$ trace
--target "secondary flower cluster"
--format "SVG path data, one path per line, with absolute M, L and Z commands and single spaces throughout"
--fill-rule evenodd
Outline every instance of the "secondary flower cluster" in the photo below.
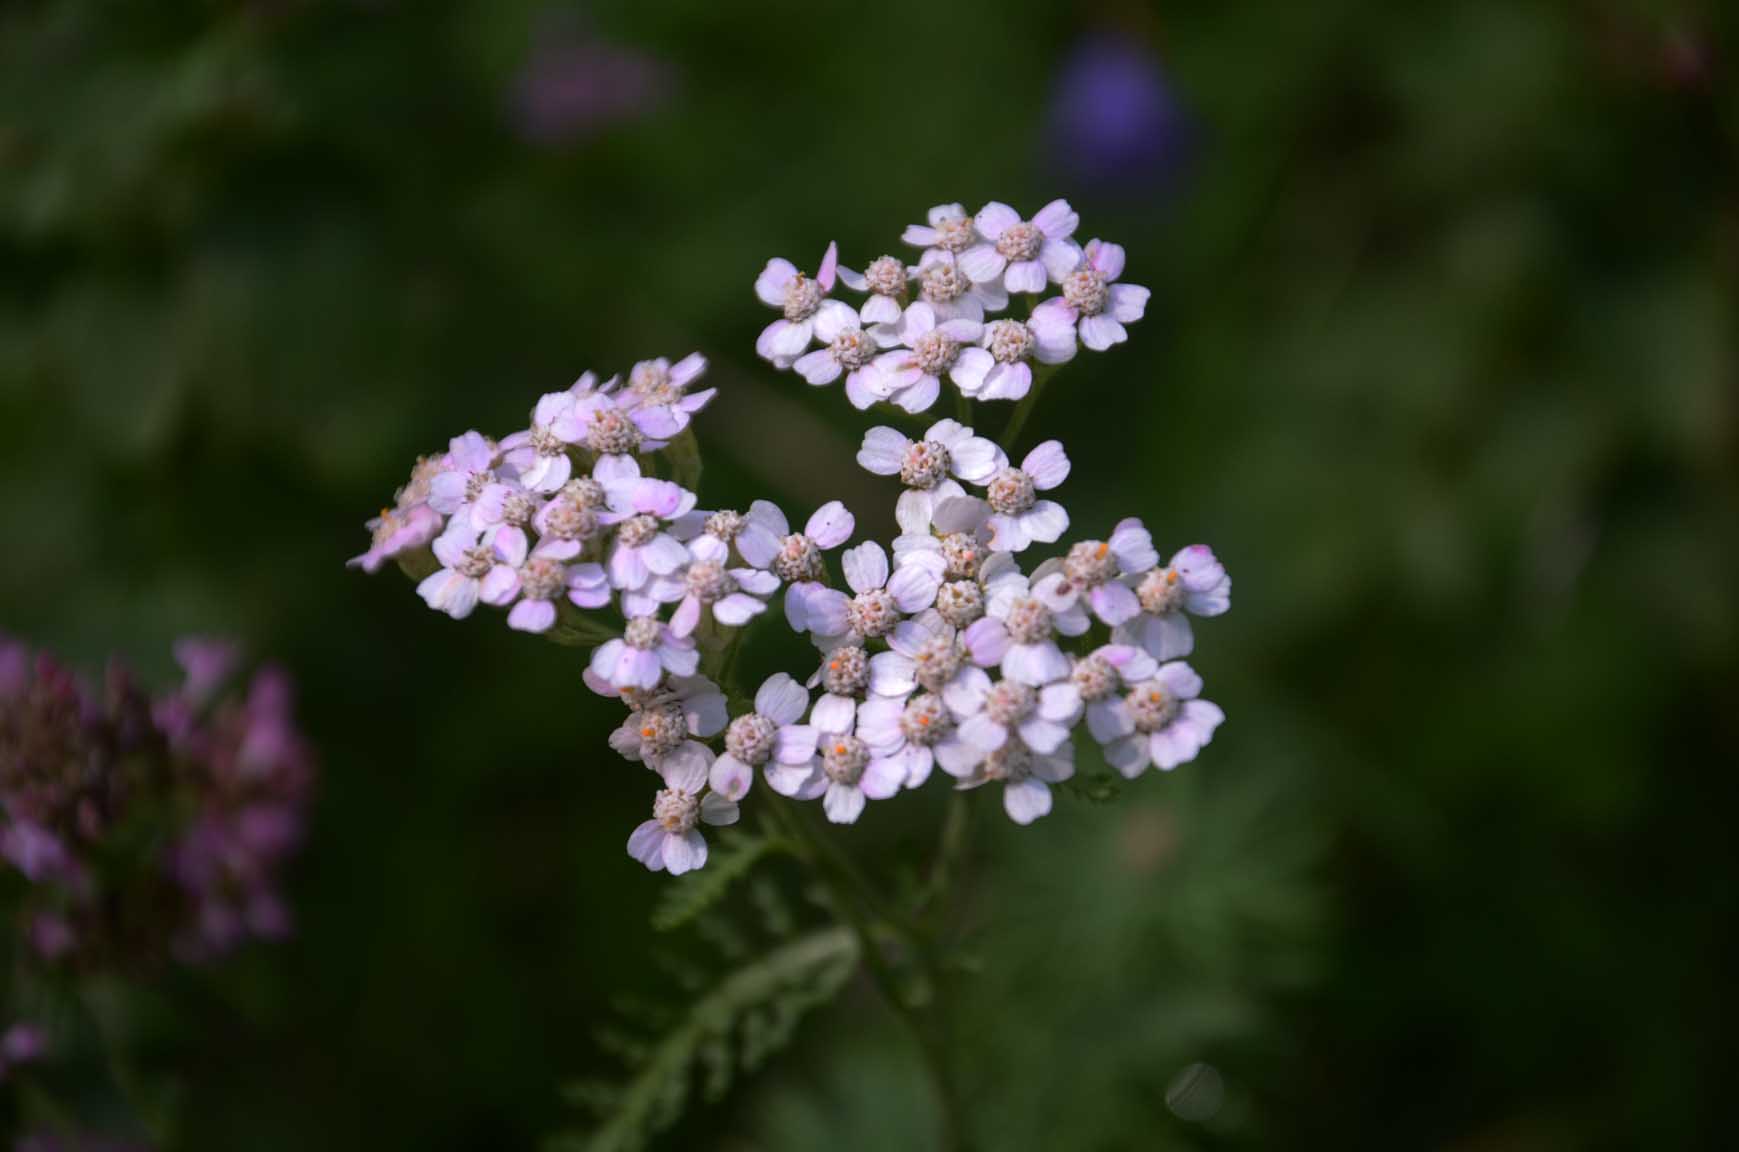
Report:
M 1229 607 L 1230 579 L 1209 548 L 1192 545 L 1163 560 L 1139 519 L 1025 569 L 1028 549 L 1062 540 L 1071 518 L 1056 496 L 1072 468 L 1062 444 L 1049 439 L 1016 460 L 957 420 L 939 420 L 916 439 L 886 426 L 865 433 L 858 463 L 902 483 L 895 538 L 851 545 L 857 523 L 837 500 L 798 522 L 764 499 L 742 509 L 705 509 L 679 478 L 691 419 L 714 394 L 691 390 L 707 368 L 701 356 L 638 363 L 625 380 L 587 375 L 536 402 L 528 427 L 497 441 L 469 431 L 417 465 L 393 505 L 372 522 L 373 544 L 351 562 L 371 572 L 396 559 L 430 607 L 460 619 L 482 604 L 506 610 L 509 627 L 591 643 L 584 682 L 629 709 L 610 746 L 660 777 L 650 817 L 632 831 L 627 851 L 650 869 L 682 874 L 707 861 L 701 826 L 733 823 L 757 773 L 780 795 L 819 802 L 831 822 L 853 823 L 869 803 L 924 784 L 937 766 L 962 789 L 999 781 L 1007 814 L 1024 825 L 1051 810 L 1050 786 L 1074 774 L 1074 732 L 1081 725 L 1125 777 L 1190 761 L 1224 718 L 1183 658 L 1194 646 L 1188 616 L 1217 616 Z M 1076 214 L 1059 199 L 1026 221 L 1000 203 L 969 217 L 957 204 L 939 207 L 905 239 L 926 249 L 915 267 L 885 256 L 859 274 L 838 267 L 832 246 L 812 278 L 780 259 L 768 262 L 755 290 L 784 314 L 760 335 L 759 353 L 819 384 L 841 377 L 858 408 L 884 399 L 912 412 L 930 407 L 946 374 L 972 399 L 1020 399 L 1034 386 L 1031 363 L 1052 364 L 1126 339 L 1123 323 L 1140 318 L 1148 291 L 1120 283 L 1123 250 L 1098 241 L 1075 244 Z M 722 668 L 739 629 L 767 613 L 814 642 L 816 666 L 766 678 L 746 709 L 733 716 L 725 692 L 701 670 Z M 1053 284 L 1062 291 L 1020 319 L 984 320 L 1014 293 L 1040 294 Z M 869 296 L 857 310 L 827 297 L 837 279 Z M 766 611 L 782 588 L 782 613 Z
M 922 251 L 915 266 L 898 255 L 880 255 L 859 272 L 839 265 L 836 245 L 830 245 L 812 276 L 781 257 L 769 260 L 754 286 L 759 299 L 783 314 L 764 329 L 757 343 L 757 353 L 781 370 L 793 369 L 812 385 L 826 385 L 844 376 L 847 399 L 860 410 L 881 400 L 916 414 L 933 406 L 945 375 L 968 399 L 1013 401 L 1026 397 L 1034 381 L 1033 364 L 1056 365 L 1074 358 L 1079 344 L 1098 352 L 1128 339 L 1125 326 L 1143 317 L 1150 290 L 1120 281 L 1126 257 L 1121 246 L 1093 238 L 1083 247 L 1074 239 L 1080 220 L 1067 201 L 1058 198 L 1026 220 L 1008 205 L 993 201 L 971 216 L 956 202 L 931 208 L 925 224 L 908 227 L 901 239 Z M 1000 316 L 1016 297 L 1036 298 L 1055 291 L 1019 316 Z M 837 283 L 866 297 L 857 307 L 830 297 Z
M 35 963 L 76 965 L 82 970 L 151 961 L 165 951 L 190 963 L 214 958 L 251 937 L 279 937 L 289 930 L 289 914 L 281 894 L 281 872 L 300 839 L 313 771 L 311 757 L 294 723 L 288 680 L 278 669 L 262 669 L 241 692 L 232 683 L 238 660 L 231 645 L 189 638 L 175 648 L 187 679 L 168 694 L 148 695 L 119 665 L 111 665 L 101 689 L 92 689 L 51 657 L 0 636 L 0 855 L 26 882 L 13 919 Z

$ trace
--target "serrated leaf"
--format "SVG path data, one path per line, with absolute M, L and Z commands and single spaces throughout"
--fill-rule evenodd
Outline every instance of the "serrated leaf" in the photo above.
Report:
M 669 931 L 689 923 L 720 902 L 735 882 L 747 875 L 761 859 L 786 847 L 783 842 L 774 838 L 754 836 L 723 836 L 709 858 L 707 867 L 666 885 L 659 902 L 651 914 L 651 924 L 658 931 Z

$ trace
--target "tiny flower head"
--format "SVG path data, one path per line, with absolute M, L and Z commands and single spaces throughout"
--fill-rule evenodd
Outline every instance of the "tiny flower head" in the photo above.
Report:
M 1124 267 L 1125 254 L 1121 246 L 1094 239 L 1086 246 L 1080 263 L 1061 281 L 1063 295 L 1046 301 L 1034 309 L 1033 322 L 1049 325 L 1064 323 L 1077 328 L 1080 343 L 1095 351 L 1102 351 L 1127 339 L 1126 325 L 1142 318 L 1150 293 L 1146 287 L 1117 283 Z
M 1208 545 L 1192 545 L 1175 553 L 1168 565 L 1148 571 L 1134 587 L 1141 613 L 1119 627 L 1115 639 L 1120 643 L 1135 643 L 1158 660 L 1173 660 L 1189 655 L 1193 648 L 1193 631 L 1187 615 L 1206 617 L 1221 615 L 1229 609 L 1231 579 Z
M 1029 223 L 1005 203 L 991 202 L 976 215 L 976 228 L 983 241 L 960 255 L 960 264 L 976 283 L 1000 283 L 1007 293 L 1043 291 L 1049 281 L 1061 283 L 1082 259 L 1081 251 L 1070 238 L 1080 222 L 1066 200 L 1058 199 L 1044 206 Z
M 1056 312 L 1045 312 L 1042 305 L 1027 321 L 1003 318 L 984 324 L 980 346 L 962 351 L 951 376 L 964 395 L 979 400 L 1020 400 L 1030 391 L 1033 378 L 1032 362 L 1057 365 L 1072 359 L 1076 352 L 1075 325 L 1071 319 Z
M 372 575 L 389 560 L 403 554 L 416 551 L 428 545 L 443 529 L 442 515 L 426 504 L 417 504 L 405 509 L 383 508 L 378 516 L 368 521 L 366 526 L 371 532 L 370 549 L 347 561 L 347 566 L 358 567 Z
M 439 460 L 439 468 L 428 482 L 427 504 L 434 510 L 449 517 L 461 514 L 477 500 L 485 487 L 496 479 L 494 470 L 500 460 L 500 449 L 488 439 L 473 430 L 450 440 L 448 452 Z
M 756 294 L 764 303 L 782 311 L 783 315 L 763 330 L 757 341 L 757 353 L 781 369 L 790 368 L 809 347 L 815 335 L 816 317 L 827 294 L 833 288 L 837 271 L 837 245 L 830 242 L 815 276 L 806 276 L 789 261 L 779 258 L 770 259 L 755 283 Z
M 657 769 L 667 757 L 675 755 L 695 755 L 704 751 L 694 738 L 708 739 L 724 729 L 728 715 L 726 699 L 715 683 L 702 676 L 672 677 L 667 684 L 652 692 L 636 692 L 622 697 L 632 708 L 628 719 L 610 736 L 609 744 L 625 758 Z
M 631 688 L 650 690 L 656 688 L 665 672 L 675 676 L 692 676 L 698 665 L 698 653 L 692 640 L 678 635 L 654 616 L 635 616 L 628 620 L 622 636 L 608 641 L 592 652 L 589 666 L 594 676 L 618 691 Z
M 710 751 L 701 756 L 672 758 L 660 769 L 665 787 L 655 796 L 652 818 L 637 826 L 627 842 L 628 853 L 652 871 L 667 871 L 675 876 L 702 867 L 709 851 L 697 825 L 704 824 L 719 826 L 734 824 L 740 816 L 736 801 L 709 787 Z
M 1074 775 L 1073 744 L 1065 742 L 1050 752 L 1038 752 L 1016 736 L 985 756 L 973 774 L 962 783 L 962 787 L 975 787 L 994 781 L 1002 781 L 1004 811 L 1016 824 L 1028 825 L 1051 811 L 1053 800 L 1050 786 L 1070 778 Z
M 843 266 L 838 267 L 838 277 L 850 290 L 869 293 L 867 298 L 858 313 L 865 325 L 891 323 L 899 319 L 912 272 L 897 256 L 885 255 L 870 263 L 861 274 Z
M 875 362 L 878 353 L 898 340 L 891 328 L 881 325 L 865 330 L 855 311 L 841 302 L 828 300 L 821 304 L 814 318 L 814 335 L 823 346 L 800 357 L 794 363 L 795 370 L 811 385 L 826 385 L 846 374 L 846 392 L 849 402 L 860 411 L 887 396 L 881 373 Z
M 1159 560 L 1148 532 L 1138 518 L 1127 518 L 1117 524 L 1109 540 L 1089 540 L 1076 543 L 1060 563 L 1052 561 L 1035 573 L 1034 593 L 1054 611 L 1065 611 L 1083 597 L 1100 620 L 1114 627 L 1133 619 L 1141 610 L 1137 595 L 1130 586 L 1152 570 Z
M 978 241 L 974 219 L 960 203 L 947 203 L 930 208 L 926 216 L 927 224 L 908 226 L 901 237 L 906 244 L 925 249 L 922 257 L 929 258 L 942 255 L 959 256 Z
M 1183 662 L 1175 661 L 1161 665 L 1152 678 L 1136 684 L 1110 711 L 1105 752 L 1107 762 L 1129 779 L 1138 776 L 1150 763 L 1165 771 L 1194 759 L 1202 747 L 1206 746 L 1225 717 L 1220 707 L 1200 698 L 1202 678 Z
M 1019 553 L 1034 543 L 1053 543 L 1068 529 L 1069 518 L 1065 509 L 1054 501 L 1039 498 L 1039 493 L 1052 490 L 1061 484 L 1070 471 L 1070 463 L 1060 441 L 1050 440 L 1040 444 L 1030 451 L 1018 467 L 1006 466 L 995 473 L 986 483 L 986 498 L 991 510 L 988 523 L 992 533 L 992 546 L 995 550 Z
M 986 313 L 1000 311 L 1008 306 L 1008 296 L 999 283 L 975 284 L 953 255 L 927 253 L 921 260 L 917 270 L 920 300 L 930 306 L 938 322 L 960 319 L 982 322 Z
M 502 441 L 504 463 L 513 469 L 519 481 L 525 488 L 542 493 L 555 492 L 572 476 L 572 461 L 568 454 L 569 448 L 580 440 L 580 431 L 572 416 L 577 398 L 572 390 L 542 395 L 534 409 L 530 428 L 512 435 Z
M 636 363 L 630 372 L 626 386 L 617 399 L 618 404 L 645 437 L 661 441 L 669 440 L 687 428 L 693 415 L 706 407 L 716 394 L 716 389 L 710 388 L 690 393 L 687 389 L 705 374 L 708 364 L 706 358 L 697 351 L 673 364 L 663 357 Z
M 491 545 L 482 542 L 480 532 L 461 519 L 453 522 L 433 543 L 434 554 L 441 567 L 419 582 L 417 593 L 430 607 L 455 619 L 463 619 L 472 612 L 480 596 L 482 581 L 499 562 Z
M 928 410 L 940 394 L 940 377 L 947 373 L 959 387 L 963 378 L 960 372 L 963 352 L 982 338 L 984 326 L 980 321 L 964 317 L 939 321 L 935 308 L 927 302 L 917 300 L 899 316 L 892 334 L 901 347 L 880 356 L 875 363 L 881 374 L 880 382 L 888 400 L 900 408 L 914 413 Z

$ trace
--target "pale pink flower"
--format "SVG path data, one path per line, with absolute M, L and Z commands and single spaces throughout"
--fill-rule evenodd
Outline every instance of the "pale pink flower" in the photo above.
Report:
M 585 448 L 599 458 L 630 458 L 642 453 L 655 451 L 665 446 L 665 441 L 645 432 L 636 418 L 640 413 L 636 409 L 626 406 L 616 395 L 599 391 L 579 397 L 558 424 L 559 434 L 573 443 Z
M 1007 678 L 987 683 L 987 677 L 968 675 L 959 678 L 944 697 L 960 724 L 960 738 L 987 754 L 996 751 L 1015 735 L 1034 751 L 1054 752 L 1069 739 L 1070 730 L 1080 717 L 1082 706 L 1078 689 L 1065 678 L 1038 687 Z
M 667 871 L 676 876 L 704 866 L 709 850 L 697 826 L 702 823 L 717 826 L 733 825 L 740 817 L 737 802 L 721 792 L 708 788 L 711 753 L 704 750 L 701 757 L 672 757 L 660 770 L 666 787 L 657 794 L 653 807 L 653 818 L 638 825 L 627 842 L 628 853 L 652 871 Z
M 1063 296 L 1047 300 L 1034 309 L 1032 323 L 1048 325 L 1065 323 L 1078 329 L 1080 342 L 1089 349 L 1102 351 L 1127 339 L 1126 325 L 1142 318 L 1150 293 L 1147 288 L 1118 282 L 1124 268 L 1125 254 L 1122 246 L 1095 240 L 1088 242 L 1079 265 L 1061 280 Z
M 530 428 L 507 437 L 501 443 L 503 462 L 514 470 L 520 483 L 527 489 L 543 493 L 554 492 L 567 482 L 572 473 L 572 462 L 568 454 L 569 448 L 580 440 L 579 429 L 572 419 L 577 394 L 571 390 L 542 395 L 533 411 Z
M 1050 561 L 1034 574 L 1033 591 L 1052 611 L 1063 612 L 1084 598 L 1098 619 L 1114 627 L 1133 619 L 1142 609 L 1131 584 L 1153 569 L 1159 560 L 1150 535 L 1138 518 L 1126 518 L 1118 523 L 1108 541 L 1088 540 L 1076 543 L 1061 561 Z
M 1066 741 L 1048 753 L 1037 752 L 1016 736 L 985 756 L 970 777 L 963 781 L 960 788 L 973 788 L 996 780 L 1003 783 L 1003 805 L 1006 813 L 1016 824 L 1027 825 L 1052 811 L 1053 799 L 1050 785 L 1066 781 L 1074 775 L 1074 746 Z
M 867 409 L 878 400 L 887 398 L 881 374 L 875 363 L 878 354 L 898 340 L 890 328 L 880 325 L 865 330 L 854 310 L 844 303 L 828 300 L 820 305 L 813 321 L 814 335 L 823 346 L 796 359 L 793 368 L 811 385 L 826 385 L 846 374 L 845 392 L 849 401 L 858 410 Z
M 887 553 L 878 542 L 869 541 L 845 551 L 841 559 L 846 580 L 854 595 L 848 597 L 844 592 L 812 583 L 799 593 L 801 606 L 798 613 L 805 627 L 825 647 L 882 638 L 891 633 L 901 620 L 932 605 L 940 582 L 934 571 L 917 565 L 891 572 Z
M 462 519 L 453 521 L 433 543 L 433 552 L 441 567 L 418 583 L 417 594 L 431 607 L 456 619 L 465 619 L 473 610 L 480 596 L 481 582 L 499 562 L 491 546 L 482 542 L 478 531 Z
M 1127 778 L 1137 777 L 1150 763 L 1165 771 L 1194 759 L 1226 717 L 1220 707 L 1200 698 L 1202 678 L 1185 663 L 1175 661 L 1161 665 L 1152 679 L 1136 684 L 1110 711 L 1109 741 L 1105 749 L 1106 761 Z
M 450 440 L 448 452 L 441 458 L 439 468 L 428 483 L 427 505 L 448 518 L 467 514 L 470 507 L 480 496 L 486 486 L 497 479 L 494 470 L 500 461 L 500 450 L 497 445 L 476 431 L 469 431 Z
M 767 771 L 768 785 L 784 794 L 803 800 L 822 796 L 824 811 L 829 822 L 844 824 L 856 822 L 868 799 L 887 799 L 899 791 L 905 780 L 904 756 L 883 754 L 855 733 L 853 717 L 840 724 L 837 717 L 819 711 L 820 703 L 817 712 L 812 712 L 810 726 L 813 730 L 816 751 L 807 769 L 797 766 L 781 766 L 781 771 Z
M 915 413 L 927 410 L 940 395 L 940 377 L 946 372 L 959 386 L 963 380 L 959 371 L 964 352 L 983 337 L 983 324 L 973 319 L 962 317 L 939 322 L 935 309 L 925 301 L 916 301 L 901 314 L 892 334 L 903 347 L 883 354 L 876 361 L 887 398 L 898 407 Z
M 695 495 L 671 481 L 641 476 L 637 465 L 627 458 L 600 459 L 593 475 L 604 485 L 609 510 L 598 515 L 599 522 L 616 527 L 606 565 L 613 588 L 639 591 L 654 577 L 672 576 L 688 562 L 689 550 L 668 526 L 694 509 Z
M 789 261 L 779 258 L 770 259 L 755 282 L 756 295 L 767 305 L 782 310 L 783 316 L 766 327 L 757 340 L 757 353 L 781 369 L 789 369 L 809 347 L 815 334 L 816 317 L 826 296 L 833 288 L 837 271 L 837 244 L 829 243 L 815 277 L 806 276 Z
M 1030 588 L 1027 577 L 1012 569 L 1001 569 L 985 583 L 985 615 L 965 629 L 963 638 L 973 662 L 982 667 L 998 666 L 1009 679 L 1032 686 L 1041 686 L 1066 677 L 1070 666 L 1054 635 L 1077 636 L 1085 633 L 1091 625 L 1085 609 L 1076 602 L 1054 610 Z
M 986 483 L 986 499 L 992 512 L 987 521 L 991 530 L 993 550 L 1019 553 L 1034 543 L 1054 543 L 1069 526 L 1069 515 L 1061 505 L 1051 500 L 1039 498 L 1039 493 L 1049 491 L 1060 485 L 1070 472 L 1070 463 L 1060 441 L 1048 440 L 1029 451 L 1019 467 L 1004 466 Z
M 766 563 L 777 576 L 788 584 L 785 606 L 787 620 L 796 632 L 810 631 L 802 610 L 805 599 L 826 575 L 823 553 L 845 543 L 855 529 L 855 519 L 840 501 L 832 501 L 824 505 L 809 518 L 802 533 L 792 533 L 782 511 L 768 501 L 756 501 L 751 505 L 746 524 L 737 538 L 737 544 L 751 564 L 760 567 L 766 536 L 779 542 Z
M 527 552 L 524 535 L 514 537 L 497 535 L 492 550 L 498 561 L 482 582 L 479 593 L 482 601 L 498 608 L 512 604 L 507 623 L 513 629 L 535 633 L 547 632 L 557 621 L 556 599 L 564 595 L 576 606 L 587 609 L 598 608 L 610 603 L 610 587 L 601 564 L 566 565 L 567 548 L 561 541 L 548 541 Z
M 426 504 L 416 504 L 406 508 L 383 508 L 378 516 L 369 520 L 366 525 L 372 535 L 369 549 L 347 561 L 347 566 L 358 567 L 372 575 L 389 560 L 407 552 L 413 552 L 428 545 L 443 529 L 442 515 Z
M 658 578 L 655 583 L 674 583 L 678 592 L 678 606 L 672 618 L 671 627 L 678 635 L 690 635 L 700 623 L 704 614 L 710 614 L 718 623 L 727 627 L 740 627 L 765 610 L 767 597 L 777 590 L 779 579 L 771 573 L 757 568 L 727 568 L 719 562 L 695 559 L 673 576 Z M 652 592 L 654 599 L 662 599 L 660 589 Z
M 1152 657 L 1137 646 L 1123 644 L 1102 645 L 1089 654 L 1073 661 L 1070 674 L 1083 702 L 1087 727 L 1095 740 L 1102 745 L 1126 735 L 1119 713 L 1123 705 L 1123 694 L 1131 686 L 1154 678 L 1160 665 Z
M 1083 258 L 1080 248 L 1070 239 L 1080 221 L 1066 200 L 1057 199 L 1044 207 L 1027 223 L 1008 205 L 992 201 L 976 215 L 976 228 L 983 241 L 961 254 L 960 264 L 975 282 L 1000 283 L 1007 292 L 1038 293 L 1050 282 L 1061 283 Z
M 626 412 L 645 437 L 666 442 L 687 428 L 693 415 L 704 409 L 717 393 L 716 387 L 689 393 L 688 388 L 705 374 L 709 363 L 704 356 L 696 352 L 672 364 L 664 357 L 636 363 L 631 370 L 626 384 L 617 397 L 618 406 Z
M 672 677 L 665 686 L 649 693 L 635 693 L 633 699 L 624 698 L 633 709 L 626 721 L 609 737 L 610 746 L 625 758 L 657 769 L 670 757 L 703 755 L 706 751 L 695 739 L 709 739 L 725 728 L 728 717 L 727 700 L 716 684 L 704 676 Z
M 509 550 L 516 550 L 523 556 L 529 542 L 528 532 L 546 501 L 540 495 L 525 488 L 515 480 L 509 479 L 487 483 L 470 507 L 471 526 L 484 533 L 485 541 L 492 544 L 507 540 Z M 574 542 L 570 552 L 564 545 L 560 550 L 568 553 L 559 558 L 566 559 L 579 552 L 578 542 Z
M 1176 552 L 1167 566 L 1148 572 L 1134 588 L 1142 613 L 1118 627 L 1114 640 L 1138 645 L 1158 660 L 1173 660 L 1189 655 L 1193 648 L 1193 632 L 1187 614 L 1203 617 L 1219 616 L 1229 610 L 1231 578 L 1207 545 L 1193 545 Z
M 925 248 L 922 259 L 945 255 L 957 256 L 975 244 L 978 238 L 974 219 L 959 202 L 934 206 L 927 211 L 927 224 L 907 226 L 901 239 L 909 245 Z
M 931 307 L 939 323 L 961 318 L 982 323 L 987 312 L 1001 311 L 1008 306 L 1008 296 L 999 284 L 975 284 L 955 257 L 945 254 L 926 254 L 921 259 L 916 272 L 920 300 Z
M 1026 321 L 1008 318 L 991 321 L 984 326 L 979 347 L 962 350 L 950 376 L 967 397 L 982 400 L 1020 400 L 1030 391 L 1033 379 L 1032 362 L 1050 365 L 1065 363 L 1076 355 L 1076 334 L 1073 320 L 1053 310 L 1046 313 L 1041 305 Z
M 865 433 L 856 461 L 865 469 L 875 475 L 897 476 L 908 489 L 929 492 L 951 476 L 976 484 L 986 483 L 1006 461 L 996 444 L 950 418 L 934 423 L 917 442 L 895 429 L 883 426 L 873 427 Z
M 913 272 L 897 256 L 885 255 L 871 262 L 861 274 L 843 266 L 838 267 L 838 277 L 850 290 L 868 293 L 868 297 L 859 310 L 860 319 L 865 325 L 891 323 L 899 319 Z
M 726 753 L 718 758 L 713 769 L 715 779 L 730 786 L 737 796 L 747 793 L 754 769 L 764 767 L 770 779 L 789 769 L 807 778 L 815 755 L 815 730 L 799 723 L 810 702 L 808 692 L 785 673 L 777 673 L 765 680 L 755 695 L 753 711 L 732 719 L 725 733 Z
M 618 691 L 634 688 L 649 690 L 656 688 L 665 673 L 680 677 L 693 675 L 697 669 L 699 656 L 692 639 L 679 636 L 654 616 L 635 616 L 627 621 L 623 636 L 608 641 L 592 652 L 589 663 L 590 671 L 600 680 Z

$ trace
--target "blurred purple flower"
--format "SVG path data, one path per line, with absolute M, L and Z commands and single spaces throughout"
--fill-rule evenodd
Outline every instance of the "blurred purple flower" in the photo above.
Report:
M 607 127 L 645 117 L 661 105 L 676 85 L 673 69 L 665 61 L 628 47 L 609 42 L 582 28 L 555 28 L 542 33 L 516 79 L 512 100 L 512 120 L 523 139 L 539 144 L 556 145 L 594 136 Z
M 208 703 L 236 669 L 240 656 L 239 647 L 228 639 L 188 635 L 175 642 L 172 652 L 187 678 L 180 692 L 198 707 Z
M 15 819 L 0 831 L 0 853 L 18 869 L 28 881 L 34 882 L 66 872 L 69 868 L 70 859 L 61 840 L 42 826 L 28 819 Z
M 1052 95 L 1047 134 L 1049 160 L 1083 180 L 1104 186 L 1109 191 L 1139 191 L 1173 183 L 1185 166 L 1192 144 L 1191 123 L 1174 95 L 1157 57 L 1129 38 L 1094 32 L 1077 43 L 1064 58 Z

